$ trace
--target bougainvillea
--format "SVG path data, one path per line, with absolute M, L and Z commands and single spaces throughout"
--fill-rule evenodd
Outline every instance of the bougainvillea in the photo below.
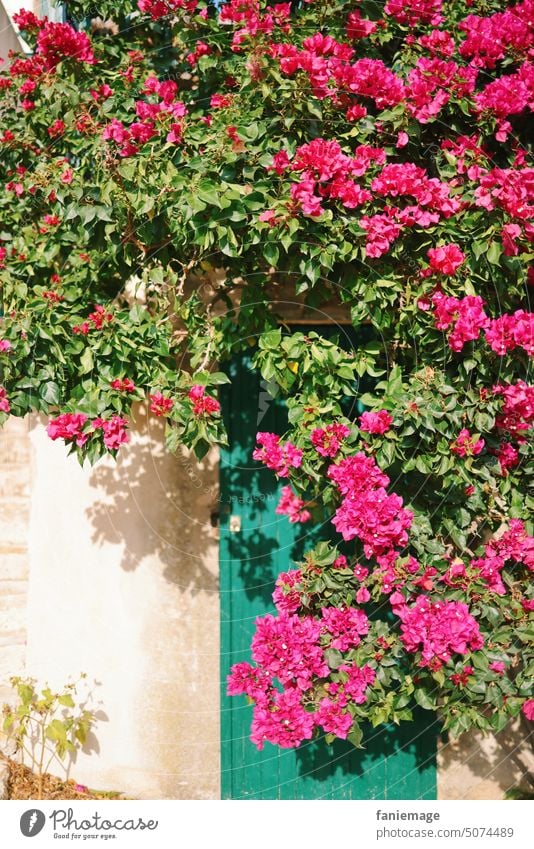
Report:
M 122 0 L 72 1 L 68 23 L 53 23 L 24 11 L 14 18 L 33 52 L 11 56 L 0 71 L 1 228 L 0 419 L 34 410 L 49 415 L 48 435 L 90 462 L 126 443 L 135 404 L 164 421 L 169 450 L 184 442 L 201 457 L 211 444 L 226 440 L 216 388 L 229 379 L 214 366 L 255 341 L 254 365 L 287 401 L 290 425 L 287 434 L 259 433 L 254 457 L 285 483 L 277 511 L 293 522 L 330 522 L 331 536 L 281 574 L 273 591 L 277 614 L 259 619 L 250 663 L 235 666 L 228 690 L 253 700 L 252 741 L 294 747 L 320 733 L 361 743 L 362 723 L 410 720 L 414 704 L 438 711 L 448 730 L 498 730 L 521 711 L 532 720 L 532 553 L 531 498 L 526 487 L 534 400 L 527 370 L 534 348 L 531 306 L 534 174 L 528 143 L 534 86 L 532 0 L 506 4 L 493 0 L 395 0 L 358 4 L 351 0 L 275 3 L 264 0 Z M 344 310 L 361 340 L 351 351 L 339 340 L 280 328 L 285 303 L 297 300 L 326 317 L 332 303 Z

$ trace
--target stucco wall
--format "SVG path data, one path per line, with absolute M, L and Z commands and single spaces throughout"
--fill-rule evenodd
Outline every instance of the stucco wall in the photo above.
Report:
M 0 433 L 0 705 L 11 698 L 12 691 L 8 683 L 10 676 L 24 673 L 26 656 L 27 596 L 29 567 L 28 548 L 31 478 L 31 451 L 28 433 L 28 422 L 10 418 Z
M 149 432 L 144 416 L 116 465 L 106 458 L 93 469 L 80 467 L 74 457 L 67 458 L 63 444 L 50 442 L 41 422 L 34 422 L 30 432 L 33 459 L 32 492 L 28 529 L 29 588 L 27 602 L 26 672 L 57 687 L 80 671 L 87 672 L 92 704 L 101 717 L 89 744 L 70 771 L 77 780 L 89 786 L 117 790 L 143 798 L 218 798 L 219 792 L 219 620 L 217 581 L 217 542 L 208 517 L 216 495 L 216 468 L 214 455 L 200 468 L 184 454 L 179 460 L 164 452 L 161 428 L 151 419 Z M 21 660 L 18 654 L 12 660 L 15 668 Z
M 21 44 L 16 33 L 9 16 L 14 11 L 23 6 L 22 0 L 13 8 L 6 7 L 13 7 L 13 2 L 8 4 L 0 2 L 0 70 L 5 70 L 9 51 L 14 50 L 19 51 L 21 48 Z

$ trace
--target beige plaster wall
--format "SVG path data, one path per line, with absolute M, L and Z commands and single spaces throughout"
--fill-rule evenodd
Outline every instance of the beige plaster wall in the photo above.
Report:
M 30 575 L 27 609 L 27 672 L 58 686 L 70 675 L 87 672 L 94 706 L 102 717 L 89 744 L 72 769 L 72 775 L 81 783 L 144 798 L 218 798 L 219 792 L 219 633 L 217 541 L 209 520 L 211 506 L 216 498 L 216 468 L 214 455 L 200 468 L 185 455 L 178 459 L 164 452 L 161 427 L 142 418 L 129 446 L 122 448 L 117 465 L 110 459 L 101 460 L 94 469 L 80 467 L 74 457 L 67 457 L 63 443 L 51 443 L 41 422 L 30 430 L 34 468 L 28 543 Z
M 8 57 L 9 50 L 14 50 L 19 51 L 21 48 L 21 43 L 10 20 L 10 16 L 24 6 L 23 0 L 16 2 L 16 0 L 9 0 L 6 2 L 0 2 L 0 61 L 0 70 L 5 70 L 5 63 Z M 32 8 L 30 4 L 25 8 Z
M 438 754 L 438 798 L 451 800 L 472 799 L 498 800 L 504 798 L 507 791 L 517 788 L 533 793 L 534 781 L 534 732 L 531 724 L 518 718 L 496 735 L 485 736 L 480 733 L 467 733 L 457 740 L 441 745 Z
M 24 672 L 26 656 L 27 598 L 29 565 L 28 544 L 31 480 L 31 450 L 28 433 L 28 422 L 9 418 L 0 434 L 0 705 L 11 698 L 12 692 L 8 682 L 10 677 Z

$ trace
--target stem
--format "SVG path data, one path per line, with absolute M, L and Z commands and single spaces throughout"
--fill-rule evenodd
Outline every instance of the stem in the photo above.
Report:
M 38 799 L 41 800 L 43 791 L 43 767 L 44 763 L 46 739 L 45 736 L 45 720 L 43 717 L 40 727 L 40 754 L 38 768 Z

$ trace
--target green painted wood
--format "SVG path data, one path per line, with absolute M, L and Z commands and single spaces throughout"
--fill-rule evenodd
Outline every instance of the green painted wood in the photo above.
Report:
M 276 577 L 314 544 L 314 539 L 328 536 L 330 529 L 289 524 L 287 518 L 274 514 L 281 487 L 273 473 L 251 459 L 257 430 L 285 432 L 286 420 L 283 405 L 270 399 L 251 367 L 250 357 L 243 355 L 234 359 L 229 370 L 232 382 L 223 393 L 223 410 L 229 434 L 229 448 L 221 452 L 221 530 L 220 553 L 221 630 L 221 728 L 222 798 L 230 799 L 436 799 L 436 754 L 437 724 L 429 724 L 433 715 L 422 711 L 414 722 L 383 729 L 366 729 L 366 750 L 358 750 L 341 740 L 327 746 L 323 738 L 305 744 L 297 750 L 282 750 L 269 744 L 259 753 L 249 739 L 251 708 L 242 697 L 227 697 L 226 677 L 232 664 L 250 658 L 250 644 L 256 617 L 274 611 L 271 595 Z M 229 527 L 230 516 L 240 516 L 241 532 L 231 534 Z

